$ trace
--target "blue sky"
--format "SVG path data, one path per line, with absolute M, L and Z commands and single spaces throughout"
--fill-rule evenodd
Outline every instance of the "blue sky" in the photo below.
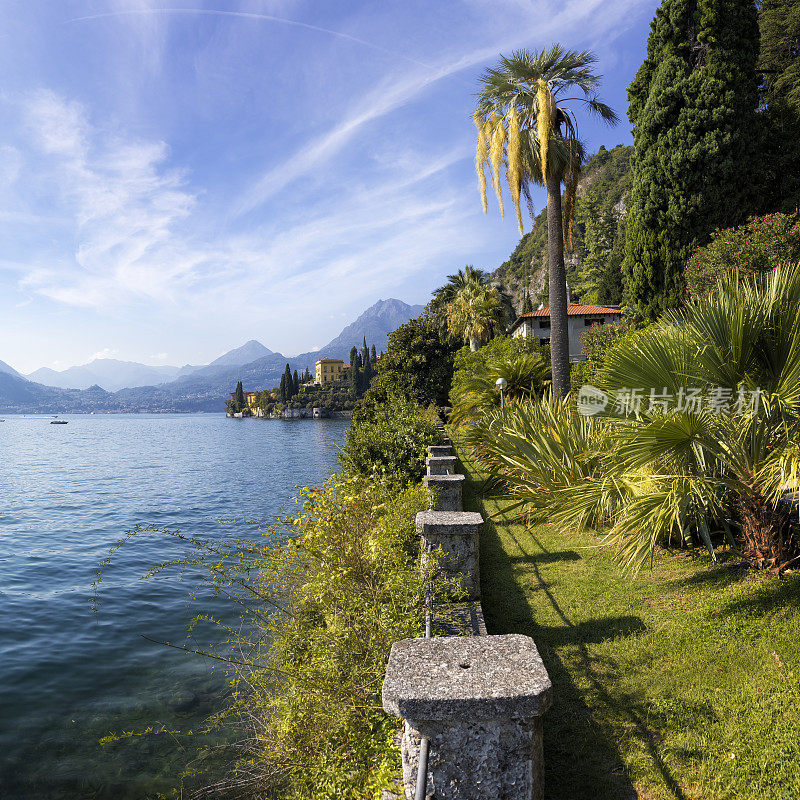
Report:
M 449 273 L 468 262 L 490 270 L 506 259 L 520 237 L 512 214 L 501 221 L 495 205 L 481 213 L 473 166 L 474 130 L 470 119 L 478 74 L 501 53 L 555 43 L 595 50 L 604 79 L 602 95 L 624 120 L 614 130 L 582 117 L 582 135 L 591 150 L 631 140 L 625 113 L 627 86 L 641 63 L 655 3 L 632 0 L 466 0 L 278 1 L 4 0 L 0 14 L 0 358 L 24 373 L 44 365 L 60 369 L 102 355 L 154 364 L 205 363 L 251 337 L 289 355 L 323 345 L 376 299 L 391 297 L 422 304 Z

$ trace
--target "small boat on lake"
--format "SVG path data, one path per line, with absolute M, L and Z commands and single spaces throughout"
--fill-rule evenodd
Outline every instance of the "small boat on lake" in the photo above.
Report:
M 64 420 L 53 420 L 49 423 L 52 425 L 63 425 L 68 424 L 68 421 Z

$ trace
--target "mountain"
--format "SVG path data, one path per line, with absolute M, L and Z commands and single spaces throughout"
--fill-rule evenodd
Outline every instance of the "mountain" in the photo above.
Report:
M 108 391 L 116 391 L 123 388 L 158 384 L 172 380 L 180 374 L 182 368 L 170 366 L 153 366 L 132 362 L 106 358 L 94 360 L 84 365 L 71 367 L 60 372 L 44 367 L 26 376 L 31 381 L 63 389 L 86 389 L 93 385 L 98 385 Z
M 11 375 L 17 377 L 22 377 L 20 374 L 6 363 L 0 360 L 0 373 Z
M 120 362 L 131 367 L 129 374 L 134 375 L 133 366 L 157 371 L 158 382 L 143 386 L 129 386 L 110 392 L 101 380 L 93 380 L 79 389 L 48 386 L 8 373 L 0 372 L 0 412 L 53 413 L 91 411 L 137 412 L 222 411 L 229 395 L 240 379 L 247 391 L 271 388 L 278 385 L 286 364 L 300 372 L 307 367 L 313 371 L 315 361 L 322 357 L 337 357 L 347 360 L 352 346 L 360 347 L 364 338 L 380 351 L 385 349 L 389 333 L 423 311 L 423 306 L 412 306 L 395 299 L 378 301 L 323 348 L 293 357 L 272 352 L 256 341 L 251 341 L 202 367 L 164 368 Z M 165 382 L 163 376 L 165 369 L 177 370 L 179 376 Z M 248 363 L 233 363 L 251 354 L 263 354 Z M 98 360 L 84 366 L 97 369 Z M 83 372 L 84 383 L 88 375 Z
M 334 339 L 318 351 L 314 351 L 298 355 L 294 360 L 305 361 L 312 359 L 312 364 L 321 358 L 341 358 L 347 362 L 351 348 L 355 345 L 360 348 L 364 338 L 370 348 L 373 343 L 379 353 L 386 350 L 389 335 L 401 325 L 420 315 L 425 307 L 421 305 L 410 305 L 396 299 L 389 299 L 378 301 L 359 316 L 355 322 L 349 325 Z
M 212 367 L 217 366 L 236 366 L 250 363 L 266 356 L 277 355 L 256 340 L 250 340 L 243 345 L 228 352 L 211 362 L 208 366 Z

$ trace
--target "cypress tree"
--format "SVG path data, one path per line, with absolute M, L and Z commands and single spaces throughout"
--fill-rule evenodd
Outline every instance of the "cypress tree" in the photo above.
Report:
M 371 361 L 373 365 L 377 362 L 377 354 L 375 345 L 374 344 L 371 346 L 370 353 L 370 361 Z
M 705 244 L 714 228 L 731 226 L 742 220 L 754 208 L 758 161 L 758 83 L 756 69 L 758 54 L 758 24 L 755 3 L 742 0 L 663 0 L 652 23 L 645 60 L 629 89 L 629 118 L 633 126 L 632 187 L 626 233 L 625 273 L 628 301 L 650 320 L 682 301 L 684 293 L 683 269 L 694 246 Z
M 279 398 L 282 403 L 285 403 L 288 399 L 286 395 L 286 376 L 284 372 L 281 377 L 280 385 L 279 390 Z
M 374 372 L 371 360 L 368 356 L 363 362 L 362 381 L 362 391 L 365 391 L 369 388 Z
M 292 374 L 290 370 L 289 364 L 287 362 L 284 373 L 285 400 L 288 401 L 291 399 L 294 393 L 293 388 L 294 387 Z
M 236 411 L 240 412 L 244 409 L 245 405 L 245 399 L 244 395 L 242 382 L 238 381 L 235 393 L 236 401 Z
M 360 394 L 362 385 L 361 370 L 361 360 L 360 356 L 357 352 L 351 369 L 350 379 L 352 388 L 356 396 Z
M 350 353 L 350 366 L 353 367 L 355 366 L 356 356 L 357 358 L 358 352 L 356 346 L 352 346 Z
M 295 369 L 293 373 L 293 395 L 299 394 L 299 390 L 300 382 L 297 370 Z

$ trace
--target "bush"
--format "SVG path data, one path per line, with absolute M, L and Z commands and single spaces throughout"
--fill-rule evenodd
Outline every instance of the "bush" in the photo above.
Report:
M 581 336 L 585 360 L 573 364 L 571 371 L 571 384 L 574 391 L 586 384 L 594 385 L 597 381 L 597 377 L 612 351 L 621 344 L 631 341 L 638 329 L 634 326 L 626 323 L 597 325 L 588 328 Z
M 787 214 L 775 213 L 750 219 L 746 224 L 737 227 L 714 231 L 710 244 L 696 250 L 688 261 L 685 272 L 686 283 L 690 296 L 695 297 L 707 294 L 721 276 L 736 269 L 746 277 L 759 272 L 769 272 L 782 263 L 794 263 L 800 260 L 800 214 Z
M 415 514 L 427 507 L 427 492 L 420 486 L 397 491 L 375 482 L 333 478 L 320 490 L 303 489 L 301 513 L 243 539 L 203 542 L 170 530 L 138 529 L 128 534 L 165 533 L 195 546 L 185 559 L 156 566 L 147 577 L 176 566 L 203 572 L 208 589 L 231 598 L 242 611 L 242 624 L 235 630 L 217 622 L 227 641 L 209 652 L 235 670 L 228 705 L 210 720 L 211 725 L 239 727 L 244 734 L 234 746 L 235 764 L 229 776 L 200 795 L 204 797 L 268 797 L 277 800 L 361 800 L 381 797 L 381 790 L 393 786 L 400 760 L 392 739 L 399 723 L 382 710 L 381 686 L 391 645 L 399 639 L 420 636 L 425 628 L 425 590 L 430 585 L 431 601 L 441 605 L 453 588 L 438 572 L 438 552 L 421 568 Z M 192 628 L 215 620 L 201 613 L 192 623 Z M 193 769 L 203 770 L 202 758 Z
M 374 397 L 358 404 L 353 415 L 353 423 L 345 435 L 345 444 L 339 456 L 340 464 L 348 474 L 368 478 L 379 478 L 395 485 L 421 482 L 426 470 L 427 446 L 442 441 L 438 430 L 436 414 L 433 408 L 424 409 L 412 402 L 391 394 L 385 401 L 379 402 Z
M 485 346 L 474 352 L 464 347 L 456 356 L 450 400 L 452 405 L 451 422 L 457 425 L 462 425 L 479 418 L 500 405 L 500 396 L 496 386 L 496 379 L 503 377 L 507 383 L 504 395 L 507 404 L 532 395 L 542 395 L 550 381 L 549 358 L 544 357 L 542 348 L 537 339 L 530 337 L 511 338 L 505 335 L 492 340 Z

